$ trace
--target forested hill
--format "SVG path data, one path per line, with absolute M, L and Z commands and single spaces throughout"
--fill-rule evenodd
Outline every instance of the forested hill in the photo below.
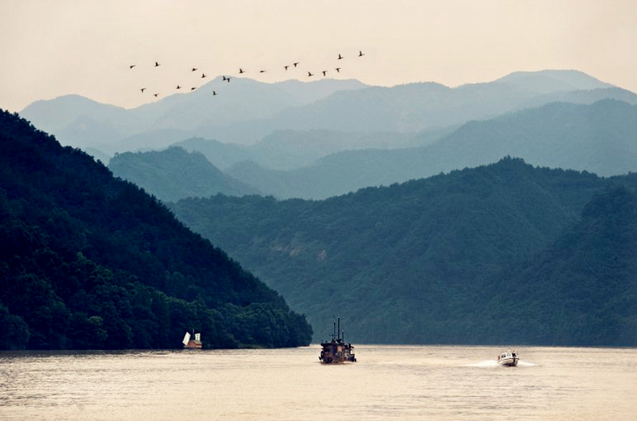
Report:
M 132 184 L 113 177 L 108 169 L 79 150 L 61 147 L 55 139 L 39 131 L 15 114 L 0 111 L 0 288 L 0 349 L 74 349 L 179 348 L 184 332 L 193 328 L 201 332 L 205 347 L 283 347 L 309 344 L 312 329 L 303 316 L 290 311 L 284 299 L 207 241 L 183 226 L 164 206 Z
M 512 324 L 485 326 L 486 330 L 498 330 L 515 342 L 523 340 L 544 343 L 561 343 L 575 337 L 579 344 L 591 346 L 603 344 L 637 345 L 637 197 L 634 190 L 619 185 L 598 194 L 583 208 L 581 220 L 574 226 L 570 228 L 546 249 L 523 264 L 510 267 L 499 276 L 491 286 L 491 301 L 489 307 L 499 309 L 501 319 L 512 318 L 521 322 L 523 326 Z M 513 291 L 508 287 L 512 284 L 518 286 Z
M 179 147 L 171 147 L 162 151 L 152 151 L 144 153 L 133 153 L 129 152 L 115 155 L 110 161 L 108 167 L 117 176 L 134 183 L 163 201 L 175 201 L 188 197 L 206 197 L 220 193 L 228 195 L 234 195 L 259 194 L 258 190 L 247 185 L 222 172 L 206 159 L 204 155 L 198 152 L 189 153 Z
M 634 269 L 636 235 L 634 221 L 624 215 L 635 215 L 635 174 L 603 179 L 591 173 L 532 167 L 519 159 L 507 158 L 495 164 L 379 188 L 371 188 L 321 201 L 289 200 L 255 197 L 234 198 L 218 196 L 207 199 L 186 199 L 170 206 L 180 219 L 221 247 L 285 296 L 292 308 L 305 313 L 316 330 L 315 341 L 329 337 L 332 317 L 339 314 L 347 326 L 350 341 L 377 343 L 470 343 L 576 345 L 636 345 L 637 274 Z M 613 206 L 613 193 L 603 194 L 618 190 L 622 207 Z

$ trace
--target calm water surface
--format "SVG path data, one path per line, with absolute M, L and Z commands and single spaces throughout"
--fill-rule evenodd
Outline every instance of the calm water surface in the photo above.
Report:
M 493 347 L 395 346 L 356 346 L 357 363 L 337 366 L 324 366 L 318 363 L 319 346 L 279 350 L 106 352 L 0 352 L 0 420 L 183 420 L 187 419 L 210 420 L 410 420 L 637 420 L 637 349 L 559 348 L 520 348 L 520 366 L 514 368 L 497 367 L 494 359 L 502 349 Z

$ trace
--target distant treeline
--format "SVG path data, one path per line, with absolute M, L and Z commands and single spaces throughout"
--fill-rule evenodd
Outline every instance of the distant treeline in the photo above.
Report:
M 185 331 L 194 328 L 201 332 L 205 347 L 288 347 L 308 344 L 313 333 L 304 316 L 292 312 L 282 298 L 208 241 L 186 228 L 157 200 L 130 183 L 114 178 L 108 169 L 77 149 L 63 148 L 51 136 L 39 131 L 15 114 L 0 111 L 0 288 L 0 349 L 80 349 L 177 348 Z

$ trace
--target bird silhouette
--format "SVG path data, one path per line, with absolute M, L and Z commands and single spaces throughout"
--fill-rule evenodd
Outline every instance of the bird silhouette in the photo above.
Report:
M 288 71 L 289 65 L 285 65 L 284 68 L 287 72 L 287 69 Z
M 362 51 L 359 50 L 359 54 L 358 57 L 361 57 L 365 55 L 363 54 Z
M 155 67 L 159 67 L 160 65 L 156 60 L 155 65 Z
M 192 71 L 193 72 L 194 72 L 198 70 L 198 68 L 194 68 L 193 66 Z
M 178 85 L 177 84 L 176 89 L 181 89 L 181 87 L 182 86 Z
M 245 73 L 245 72 L 241 67 L 239 70 L 239 74 L 241 74 Z
M 201 79 L 202 78 L 206 78 L 207 76 L 206 75 L 202 73 Z
M 222 76 L 222 80 L 228 82 L 230 82 L 231 77 Z
M 158 95 L 160 94 L 156 93 L 155 92 L 154 97 L 158 97 Z
M 297 66 L 299 63 L 300 62 L 295 62 L 293 63 L 294 67 L 298 67 Z
M 323 72 L 322 70 L 323 76 L 326 76 L 327 71 L 325 69 Z
M 264 73 L 267 71 L 265 70 L 260 70 L 259 73 Z
M 308 77 L 312 77 L 314 75 L 312 73 L 308 71 Z
M 343 58 L 339 52 L 338 59 L 339 60 L 343 59 Z
M 132 69 L 137 65 L 134 64 L 132 65 L 130 65 L 129 68 Z
M 143 92 L 147 89 L 145 88 L 141 88 L 141 93 L 145 93 Z
M 334 69 L 338 72 L 336 73 L 340 73 L 341 68 L 339 67 Z
M 217 95 L 216 91 L 213 90 L 213 96 L 216 96 Z
M 194 87 L 191 87 L 191 91 L 195 90 L 198 88 Z

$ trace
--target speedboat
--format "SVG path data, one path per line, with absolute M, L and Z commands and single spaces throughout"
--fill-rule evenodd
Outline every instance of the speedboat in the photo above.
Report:
M 518 355 L 517 350 L 513 351 L 507 350 L 506 352 L 502 352 L 498 357 L 497 361 L 498 365 L 505 366 L 513 367 L 517 366 L 519 359 Z

